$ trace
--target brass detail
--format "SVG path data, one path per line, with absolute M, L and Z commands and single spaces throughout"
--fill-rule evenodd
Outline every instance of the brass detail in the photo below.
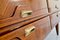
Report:
M 35 26 L 31 26 L 25 29 L 25 36 L 28 36 L 31 32 L 35 30 Z
M 31 15 L 32 13 L 32 11 L 30 10 L 23 10 L 21 13 L 22 18 L 23 17 L 27 17 Z

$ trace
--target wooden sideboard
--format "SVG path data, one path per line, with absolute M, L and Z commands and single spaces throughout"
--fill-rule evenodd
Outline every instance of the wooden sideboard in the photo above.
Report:
M 1 14 L 0 19 L 0 40 L 44 40 L 47 35 L 49 35 L 49 34 L 54 27 L 56 28 L 56 32 L 58 36 L 59 34 L 59 33 L 58 29 L 59 31 L 58 27 L 59 29 L 58 24 L 60 20 L 60 6 L 59 5 L 60 1 L 58 0 L 15 0 L 17 1 L 13 0 L 8 0 L 4 1 L 6 0 L 1 0 L 0 3 L 1 6 L 0 9 L 1 7 L 0 12 L 0 16 Z

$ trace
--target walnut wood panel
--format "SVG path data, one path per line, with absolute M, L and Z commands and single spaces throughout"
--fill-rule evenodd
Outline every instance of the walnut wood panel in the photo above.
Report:
M 15 4 L 8 0 L 2 0 L 1 2 L 0 0 L 1 4 L 1 8 L 0 11 L 1 9 L 0 13 L 1 11 L 0 15 L 1 15 L 0 19 L 2 19 L 10 17 L 13 13 L 14 10 L 16 6 Z
M 52 28 L 57 25 L 58 21 L 58 14 L 57 13 L 50 15 L 50 16 Z
M 3 14 L 3 18 L 2 19 L 8 18 L 12 16 L 16 7 L 16 5 L 11 2 L 9 2 L 4 13 Z
M 51 30 L 50 21 L 49 17 L 45 17 L 47 18 L 44 18 L 38 21 L 33 24 L 36 28 L 37 26 L 37 28 L 38 40 L 44 40 L 44 39 L 48 34 Z M 38 30 L 39 30 L 39 31 L 38 32 Z
M 39 9 L 39 10 L 34 10 L 34 12 L 31 7 L 33 6 L 31 5 L 31 1 L 28 1 L 28 0 L 21 0 L 21 1 L 19 1 L 18 3 L 20 4 L 18 5 L 18 7 L 14 15 L 13 18 L 10 19 L 10 20 L 8 20 L 9 18 L 8 17 L 10 17 L 12 15 L 15 5 L 13 2 L 9 2 L 8 6 L 7 6 L 7 9 L 5 10 L 5 13 L 3 13 L 3 15 L 4 17 L 3 18 L 6 18 L 6 20 L 8 20 L 7 22 L 15 19 L 19 19 L 22 18 L 21 16 L 21 13 L 20 13 L 22 10 L 32 10 L 33 12 L 32 13 L 31 16 L 29 16 L 29 17 L 38 16 L 38 15 L 45 15 L 45 13 L 48 14 L 48 11 L 47 8 L 44 7 L 45 8 Z M 44 2 L 42 2 L 42 5 Z M 37 13 L 39 14 L 37 15 Z M 9 5 L 9 4 L 11 4 Z M 44 9 L 42 10 L 42 9 Z M 39 11 L 41 11 L 39 12 Z M 17 2 L 16 2 L 17 3 Z M 20 2 L 20 3 L 19 3 Z M 43 5 L 44 6 L 44 5 Z M 11 10 L 10 10 L 11 9 Z M 27 17 L 28 18 L 28 17 Z M 24 18 L 23 18 L 24 19 Z M 6 22 L 6 21 L 5 22 Z
M 46 0 L 31 0 L 32 8 L 33 10 L 37 10 L 45 8 L 47 8 L 47 5 Z
M 21 19 L 31 17 L 35 16 L 35 17 L 40 15 L 45 16 L 43 15 L 48 15 L 49 14 L 47 8 L 41 9 L 35 11 L 30 8 L 32 7 L 25 6 L 21 6 L 17 8 L 16 12 L 14 17 L 20 18 Z M 30 15 L 26 17 L 22 17 L 21 12 L 25 10 L 28 10 L 26 11 L 31 10 L 32 11 L 31 15 Z
M 0 40 L 4 40 L 5 39 L 5 40 L 9 40 L 15 37 L 18 37 L 21 38 L 22 40 L 26 39 L 26 40 L 43 40 L 50 31 L 51 30 L 51 27 L 50 27 L 50 20 L 49 20 L 49 17 L 47 17 L 23 27 L 23 28 L 20 28 L 12 32 L 7 34 L 0 37 Z M 24 31 L 27 28 L 32 26 L 35 26 L 37 28 L 35 29 L 36 30 L 31 33 L 29 36 L 25 36 L 25 31 Z M 14 26 L 14 25 L 13 25 Z M 5 38 L 6 38 L 6 39 Z
M 33 33 L 25 38 L 27 39 L 25 40 L 44 40 L 44 39 L 51 30 L 49 17 L 45 17 L 47 18 L 44 18 L 40 20 L 30 24 L 34 26 L 35 26 L 37 30 L 36 29 L 36 33 L 35 36 L 37 34 L 38 39 L 34 38 L 36 37 L 34 36 L 35 37 L 31 36 L 35 34 Z
M 26 9 L 27 8 L 29 8 L 30 4 L 28 0 L 18 0 L 20 1 L 16 0 L 18 1 L 10 0 L 8 0 L 4 1 L 6 0 L 1 0 L 0 3 L 1 6 L 0 9 L 1 7 L 0 11 L 1 9 L 0 13 L 1 11 L 0 18 L 1 19 L 7 18 L 12 16 L 14 12 L 16 6 L 24 6 L 28 6 L 26 8 L 24 7 Z M 15 17 L 17 17 L 16 15 Z M 17 15 L 18 15 L 18 14 L 17 13 Z
M 31 26 L 31 24 L 26 26 L 25 26 L 22 28 L 20 28 L 16 30 L 5 35 L 0 37 L 0 40 L 10 40 L 16 37 L 20 38 L 22 40 L 27 40 L 26 37 L 28 36 L 25 36 L 25 29 Z M 29 39 L 30 40 L 37 40 L 37 37 L 35 33 L 36 33 L 36 29 L 30 34 L 33 36 L 27 37 L 32 39 Z M 32 38 L 32 37 L 33 37 L 34 38 Z
M 5 10 L 9 2 L 10 1 L 4 0 L 0 0 L 0 19 L 3 17 L 3 13 Z
M 35 2 L 32 0 L 31 1 L 28 1 L 26 0 L 26 1 L 23 1 L 21 2 L 23 4 L 19 5 L 17 9 L 15 14 L 14 17 L 18 17 L 18 18 L 24 18 L 21 16 L 21 13 L 22 11 L 27 10 L 28 11 L 28 10 L 31 10 L 32 11 L 32 14 L 29 16 L 27 17 L 36 16 L 36 15 L 45 15 L 45 13 L 48 14 L 48 9 L 47 8 L 46 0 L 43 1 L 43 0 L 37 0 Z M 40 4 L 36 4 L 35 6 L 32 4 L 36 2 L 38 3 L 39 2 Z M 38 7 L 36 7 L 36 5 L 38 5 Z M 44 4 L 46 4 L 45 6 Z M 38 8 L 37 10 L 36 8 Z M 33 7 L 36 7 L 36 8 Z M 32 7 L 32 6 L 34 6 Z M 42 5 L 42 6 L 41 6 Z M 35 9 L 36 9 L 36 10 Z M 40 11 L 40 12 L 39 12 Z M 38 14 L 37 13 L 38 13 Z

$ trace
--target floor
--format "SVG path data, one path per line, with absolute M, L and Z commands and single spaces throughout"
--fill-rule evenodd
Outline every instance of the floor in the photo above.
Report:
M 58 37 L 56 34 L 55 27 L 51 32 L 46 38 L 45 40 L 60 40 L 60 35 Z M 60 22 L 59 24 L 59 31 L 60 29 Z M 60 33 L 60 31 L 58 32 Z

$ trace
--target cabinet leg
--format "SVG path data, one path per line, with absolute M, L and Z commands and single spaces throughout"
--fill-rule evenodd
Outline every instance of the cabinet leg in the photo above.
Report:
M 59 27 L 57 23 L 56 28 L 56 32 L 58 36 L 59 34 Z

